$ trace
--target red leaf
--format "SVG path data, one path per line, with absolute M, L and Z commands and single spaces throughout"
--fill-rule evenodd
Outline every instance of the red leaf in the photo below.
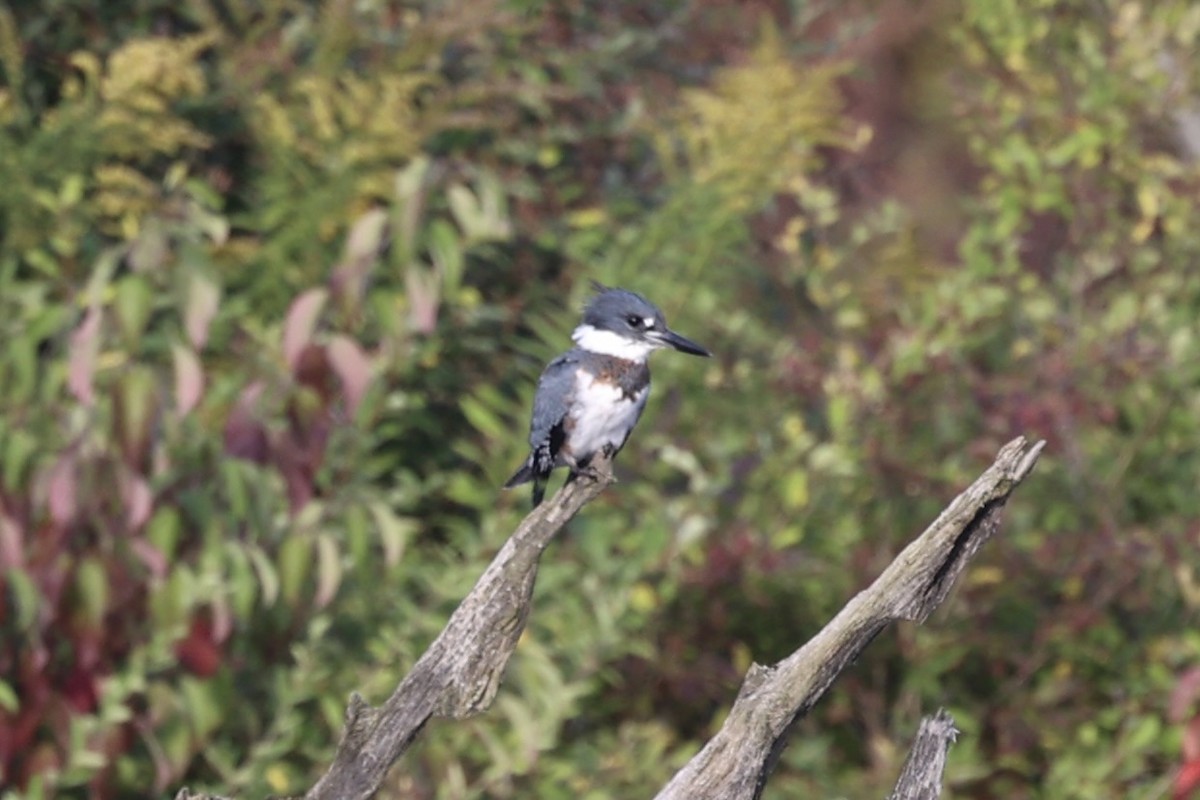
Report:
M 1181 749 L 1184 761 L 1188 762 L 1200 760 L 1200 714 L 1190 720 L 1184 728 L 1181 745 Z
M 200 363 L 195 354 L 189 349 L 180 345 L 173 345 L 173 353 L 175 380 L 176 409 L 180 417 L 184 417 L 196 407 L 204 391 L 204 377 Z
M 354 223 L 347 238 L 343 259 L 333 271 L 330 282 L 335 294 L 342 302 L 344 307 L 357 311 L 369 276 L 377 264 L 387 225 L 387 213 L 381 209 L 371 209 L 358 218 Z
M 409 308 L 409 319 L 411 328 L 421 334 L 430 334 L 436 329 L 439 306 L 439 294 L 438 277 L 416 265 L 406 272 L 406 289 Z
M 387 214 L 383 209 L 373 208 L 361 215 L 353 224 L 346 241 L 344 256 L 347 261 L 371 261 L 376 257 L 383 243 L 387 222 Z
M 233 629 L 233 616 L 229 606 L 222 598 L 213 601 L 210 607 L 211 637 L 215 643 L 221 643 L 227 640 Z
M 0 512 L 0 571 L 21 567 L 24 561 L 23 554 L 23 530 L 17 521 Z M 0 606 L 0 618 L 3 617 L 2 606 Z
M 68 674 L 60 687 L 65 700 L 75 710 L 81 713 L 91 713 L 98 707 L 98 688 L 95 674 L 90 670 L 77 666 Z
M 210 326 L 218 308 L 221 290 L 210 279 L 194 273 L 189 284 L 184 312 L 184 324 L 190 342 L 196 350 L 202 350 L 207 341 Z
M 175 647 L 176 655 L 184 668 L 196 675 L 206 677 L 213 675 L 221 665 L 222 655 L 220 648 L 213 641 L 211 623 L 202 614 L 194 618 L 188 634 Z
M 168 570 L 168 562 L 160 550 L 144 538 L 134 538 L 131 544 L 132 551 L 146 567 L 154 578 L 159 579 L 165 578 Z
M 92 306 L 80 325 L 71 336 L 69 349 L 68 386 L 73 395 L 83 404 L 89 406 L 94 403 L 95 397 L 92 380 L 98 355 L 101 312 L 98 306 Z
M 1185 800 L 1192 795 L 1196 788 L 1200 786 L 1200 760 L 1192 760 L 1184 764 L 1177 773 L 1172 788 L 1172 800 Z
M 348 413 L 354 415 L 372 380 L 372 361 L 357 343 L 347 337 L 339 335 L 332 338 L 327 348 L 330 361 L 342 384 L 345 394 Z
M 1168 707 L 1169 718 L 1174 722 L 1180 722 L 1188 718 L 1194 713 L 1197 696 L 1200 695 L 1200 666 L 1194 666 L 1185 671 L 1178 679 L 1170 695 Z
M 290 368 L 294 368 L 297 360 L 311 339 L 319 316 L 327 299 L 328 291 L 322 288 L 314 288 L 302 293 L 291 305 L 284 324 L 283 335 L 283 351 L 286 362 Z
M 50 471 L 48 487 L 48 503 L 51 519 L 60 526 L 67 526 L 73 519 L 76 512 L 76 456 L 72 453 L 66 453 L 59 458 Z
M 148 483 L 144 477 L 132 471 L 128 471 L 122 476 L 121 487 L 122 498 L 126 511 L 126 523 L 130 529 L 135 531 L 141 528 L 149 518 L 153 503 L 153 493 Z
M 331 369 L 326 346 L 310 344 L 303 348 L 293 365 L 293 375 L 298 384 L 309 387 L 317 393 L 323 401 L 322 405 L 327 405 L 336 391 L 335 376 Z
M 224 431 L 225 450 L 230 456 L 246 459 L 263 465 L 266 461 L 269 451 L 269 443 L 265 427 L 256 417 L 256 406 L 264 390 L 263 382 L 256 381 L 245 388 L 229 414 Z
M 314 479 L 315 470 L 311 463 L 312 459 L 306 453 L 303 447 L 297 443 L 294 434 L 280 438 L 276 454 L 276 465 L 285 480 L 291 513 L 296 514 L 309 502 L 315 494 Z M 318 441 L 318 447 L 323 447 L 323 441 Z

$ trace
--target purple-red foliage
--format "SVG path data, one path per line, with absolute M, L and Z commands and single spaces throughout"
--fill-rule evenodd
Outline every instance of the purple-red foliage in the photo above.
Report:
M 181 512 L 180 495 L 198 482 L 215 481 L 221 458 L 242 458 L 281 474 L 293 514 L 322 491 L 318 483 L 333 427 L 355 412 L 371 379 L 372 358 L 346 336 L 315 340 L 318 306 L 310 292 L 297 299 L 286 323 L 283 346 L 287 370 L 283 379 L 249 376 L 235 403 L 223 414 L 193 414 L 204 401 L 205 375 L 199 359 L 175 359 L 176 381 L 159 380 L 150 367 L 136 367 L 101 381 L 95 374 L 95 352 L 105 330 L 103 312 L 90 311 L 72 339 L 68 406 L 78 403 L 96 410 L 92 430 L 54 455 L 40 480 L 29 480 L 19 491 L 0 491 L 0 671 L 16 697 L 16 709 L 0 709 L 0 772 L 11 786 L 23 787 L 36 775 L 63 768 L 70 751 L 70 720 L 98 712 L 106 679 L 121 671 L 131 653 L 166 634 L 155 629 L 148 605 L 153 592 L 179 563 L 191 563 L 202 543 L 188 522 L 174 554 L 162 553 L 147 535 L 147 521 L 164 508 Z M 223 600 L 187 610 L 189 622 L 170 646 L 177 660 L 177 672 L 162 677 L 170 683 L 187 674 L 204 679 L 237 667 L 225 655 L 234 626 Z M 200 426 L 192 435 L 224 442 L 215 462 L 188 460 L 188 474 L 173 474 L 169 462 L 187 446 L 162 422 L 170 407 L 169 392 L 183 384 L 188 401 L 175 404 L 174 414 Z M 163 722 L 150 716 L 144 703 L 130 703 L 131 721 L 102 732 L 100 741 L 89 743 L 108 755 L 110 765 Z M 111 770 L 104 770 L 91 783 L 92 797 L 111 797 Z M 180 777 L 188 762 L 158 766 L 162 786 Z M 263 642 L 263 659 L 286 658 L 288 649 Z M 204 341 L 209 316 L 189 326 L 193 340 Z M 155 465 L 157 451 L 166 454 L 167 466 Z M 222 520 L 236 531 L 239 520 Z

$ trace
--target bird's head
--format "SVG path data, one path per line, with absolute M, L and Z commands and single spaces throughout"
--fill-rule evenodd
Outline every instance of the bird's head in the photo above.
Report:
M 622 289 L 598 287 L 599 291 L 586 306 L 581 324 L 571 336 L 579 347 L 586 350 L 636 361 L 644 361 L 653 350 L 667 347 L 693 355 L 708 357 L 712 354 L 699 344 L 669 329 L 660 309 L 639 294 Z

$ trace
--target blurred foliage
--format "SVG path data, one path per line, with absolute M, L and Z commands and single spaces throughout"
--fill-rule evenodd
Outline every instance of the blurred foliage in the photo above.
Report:
M 894 780 L 920 715 L 946 705 L 964 732 L 949 761 L 951 793 L 968 798 L 1187 797 L 1200 782 L 1199 495 L 1199 250 L 1200 12 L 1186 0 L 943 4 L 408 2 L 0 2 L 0 664 L 0 784 L 6 797 L 144 797 L 187 784 L 250 797 L 301 792 L 327 764 L 351 689 L 381 700 L 429 642 L 524 511 L 525 495 L 496 489 L 523 455 L 526 414 L 539 366 L 564 344 L 591 278 L 636 289 L 663 305 L 672 324 L 719 354 L 709 362 L 659 355 L 651 407 L 619 464 L 623 479 L 546 554 L 529 625 L 492 711 L 468 723 L 433 723 L 392 773 L 386 797 L 649 797 L 718 725 L 751 661 L 775 661 L 808 638 L 1017 433 L 1048 438 L 1048 452 L 1011 507 L 1005 529 L 934 621 L 884 634 L 797 729 L 764 796 L 882 796 Z

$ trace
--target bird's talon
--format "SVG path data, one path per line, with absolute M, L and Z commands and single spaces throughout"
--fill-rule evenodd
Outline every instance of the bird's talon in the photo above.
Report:
M 585 476 L 594 482 L 602 482 L 605 477 L 601 471 L 594 467 L 590 466 L 580 469 L 579 474 Z

